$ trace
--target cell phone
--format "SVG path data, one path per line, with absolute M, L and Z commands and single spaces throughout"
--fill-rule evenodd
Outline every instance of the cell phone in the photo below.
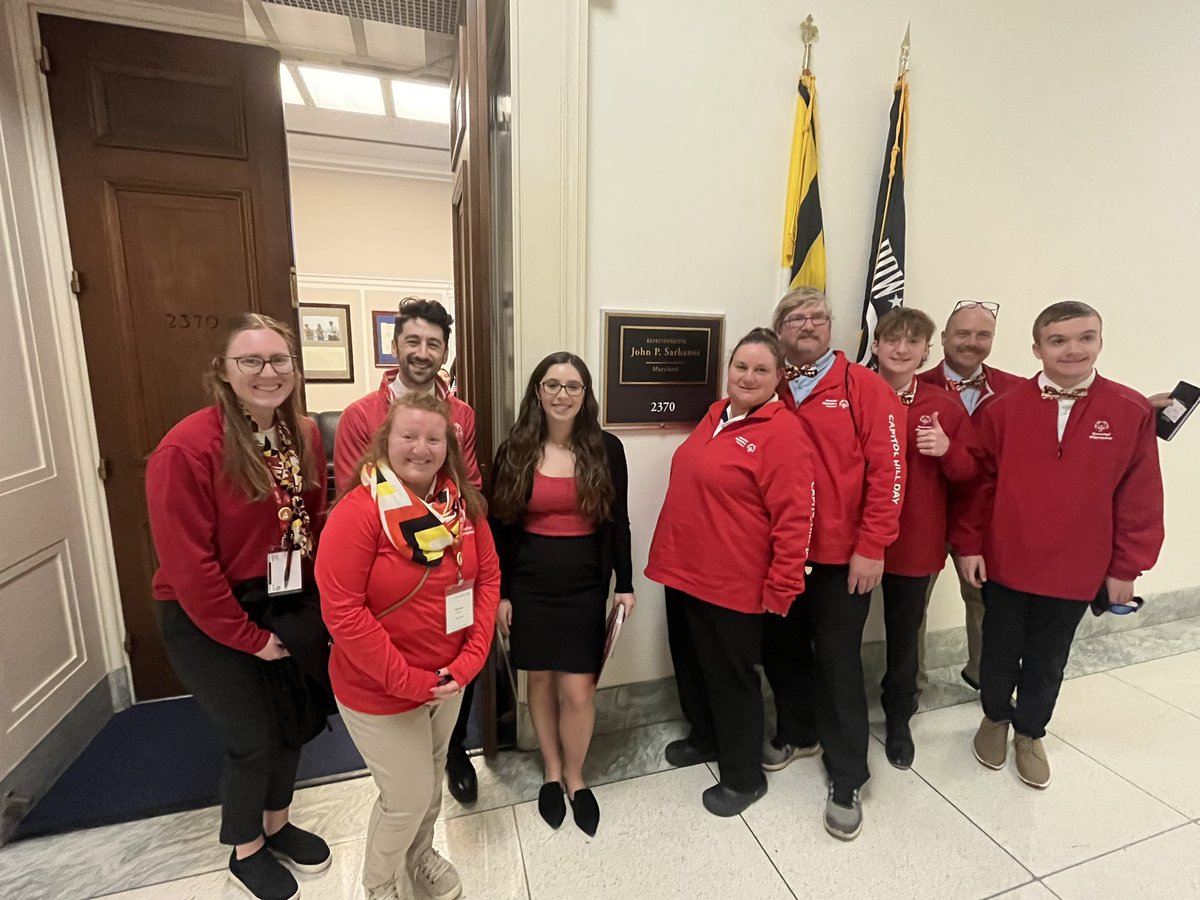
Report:
M 1158 437 L 1166 442 L 1172 440 L 1192 412 L 1200 402 L 1200 388 L 1181 380 L 1169 396 L 1172 403 L 1159 411 L 1156 417 L 1156 432 Z

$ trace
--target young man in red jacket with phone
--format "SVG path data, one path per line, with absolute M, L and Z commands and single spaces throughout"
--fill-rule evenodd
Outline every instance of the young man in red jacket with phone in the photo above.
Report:
M 868 779 L 868 711 L 861 658 L 862 635 L 870 606 L 871 591 L 882 581 L 885 549 L 896 539 L 904 486 L 904 409 L 891 388 L 878 375 L 830 348 L 832 319 L 825 293 L 807 286 L 790 292 L 777 305 L 771 321 L 783 344 L 789 364 L 777 393 L 807 431 L 814 453 L 815 509 L 806 589 L 785 617 L 769 616 L 764 624 L 763 666 L 775 696 L 777 735 L 763 749 L 763 769 L 777 772 L 797 758 L 821 751 L 831 785 L 823 819 L 827 832 L 848 841 L 858 836 L 863 819 L 859 790 Z
M 985 766 L 999 770 L 1006 762 L 1008 730 L 1012 724 L 1018 774 L 1030 787 L 1046 788 L 1051 780 L 1050 768 L 1041 739 L 1054 710 L 1075 631 L 1089 604 L 1104 590 L 1111 606 L 1132 606 L 1135 580 L 1156 562 L 1164 538 L 1162 482 L 1150 403 L 1136 391 L 1100 376 L 1093 368 L 1102 346 L 1102 318 L 1092 307 L 1077 301 L 1061 301 L 1043 310 L 1033 323 L 1034 355 L 1043 362 L 1043 372 L 1009 391 L 976 418 L 976 437 L 980 446 L 981 486 L 953 537 L 964 579 L 982 588 L 985 605 L 981 667 L 981 696 L 984 718 L 973 741 L 975 757 Z

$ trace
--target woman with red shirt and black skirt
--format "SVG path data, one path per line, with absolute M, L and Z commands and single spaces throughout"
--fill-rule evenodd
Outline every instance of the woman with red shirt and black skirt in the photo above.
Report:
M 146 490 L 151 532 L 160 565 L 152 584 L 166 649 L 175 671 L 214 725 L 226 752 L 221 780 L 221 842 L 235 846 L 228 863 L 232 880 L 250 896 L 264 900 L 290 900 L 300 895 L 297 882 L 276 857 L 302 872 L 319 872 L 331 863 L 326 842 L 288 822 L 301 746 L 325 724 L 313 684 L 301 671 L 301 635 L 292 631 L 299 622 L 319 680 L 323 678 L 328 639 L 316 610 L 311 561 L 325 508 L 326 463 L 317 426 L 303 414 L 301 379 L 295 369 L 295 340 L 288 327 L 264 315 L 246 314 L 232 321 L 207 379 L 215 404 L 188 416 L 167 433 L 147 462 Z M 292 624 L 285 641 L 260 614 L 274 604 Z M 286 574 L 281 591 L 267 586 L 269 565 Z
M 728 372 L 728 399 L 713 403 L 704 419 L 673 455 L 669 482 L 649 553 L 646 576 L 665 586 L 668 638 L 683 712 L 691 734 L 666 746 L 666 761 L 677 767 L 718 760 L 721 780 L 702 794 L 706 810 L 723 818 L 737 815 L 766 793 L 767 784 L 760 765 L 765 714 L 757 665 L 761 656 L 763 612 L 784 616 L 795 601 L 801 604 L 813 509 L 813 461 L 804 429 L 774 393 L 784 371 L 783 349 L 775 333 L 759 327 L 745 336 L 734 349 Z
M 430 395 L 410 393 L 396 399 L 359 468 L 358 483 L 333 507 L 316 567 L 324 617 L 334 641 L 330 667 L 334 693 L 346 727 L 374 777 L 379 793 L 370 815 L 362 880 L 369 900 L 408 900 L 417 884 L 434 900 L 452 900 L 463 893 L 456 868 L 433 848 L 434 826 L 441 808 L 441 775 L 462 700 L 462 688 L 480 672 L 490 650 L 499 590 L 499 568 L 481 494 L 469 483 L 447 403 Z
M 561 351 L 544 358 L 532 372 L 511 436 L 497 452 L 491 510 L 503 576 L 499 624 L 511 637 L 511 659 L 515 667 L 527 671 L 530 714 L 539 739 L 544 765 L 544 782 L 538 800 L 541 817 L 556 829 L 565 818 L 564 790 L 571 801 L 576 825 L 591 837 L 599 825 L 599 808 L 583 777 L 583 766 L 594 728 L 594 695 L 603 655 L 607 598 L 614 571 L 616 576 L 614 601 L 630 613 L 634 606 L 625 456 L 620 440 L 600 428 L 590 372 L 581 358 Z

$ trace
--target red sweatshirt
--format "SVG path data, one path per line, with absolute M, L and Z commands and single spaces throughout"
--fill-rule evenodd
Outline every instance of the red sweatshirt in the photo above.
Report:
M 987 404 L 1013 387 L 1023 382 L 1024 378 L 983 364 L 982 369 L 987 378 L 978 404 L 975 409 L 976 414 Z M 939 361 L 936 365 L 916 376 L 919 382 L 948 389 L 947 381 L 944 370 L 944 361 Z M 959 405 L 963 406 L 961 393 L 952 389 L 948 391 L 958 400 Z
M 822 564 L 844 565 L 854 553 L 870 559 L 883 560 L 885 548 L 897 538 L 904 485 L 904 409 L 892 388 L 872 371 L 851 362 L 838 350 L 832 366 L 795 413 L 806 430 L 815 455 L 816 505 L 810 559 Z M 797 410 L 787 382 L 781 382 L 778 393 L 789 409 Z
M 884 571 L 890 574 L 915 577 L 927 576 L 941 570 L 946 556 L 947 514 L 951 483 L 968 482 L 977 475 L 978 469 L 972 452 L 974 443 L 971 421 L 959 399 L 940 387 L 918 382 L 912 403 L 907 409 L 907 441 L 904 500 L 901 511 L 898 539 L 886 549 Z M 920 454 L 916 442 L 920 429 L 931 427 L 934 413 L 938 414 L 938 423 L 949 439 L 949 449 L 942 457 L 934 457 Z
M 952 543 L 960 555 L 984 555 L 988 579 L 1015 590 L 1057 598 L 1092 601 L 1107 575 L 1129 582 L 1154 565 L 1164 539 L 1163 491 L 1153 419 L 1147 400 L 1133 390 L 1097 375 L 1086 396 L 1074 402 L 1061 442 L 1057 437 L 1058 401 L 1042 398 L 1036 376 L 1003 395 L 974 419 L 980 451 L 981 481 L 968 515 L 955 526 Z
M 267 645 L 270 633 L 251 623 L 231 591 L 235 584 L 266 576 L 267 554 L 280 548 L 282 533 L 275 497 L 253 502 L 223 475 L 223 420 L 219 409 L 214 405 L 189 415 L 168 432 L 151 456 L 146 470 L 146 490 L 151 533 L 160 565 L 153 578 L 153 596 L 160 600 L 177 600 L 193 622 L 213 640 L 240 651 L 254 654 Z M 319 473 L 318 480 L 302 493 L 315 532 L 320 530 L 326 503 L 326 462 L 320 434 L 314 422 L 306 417 L 303 424 L 308 430 Z
M 718 401 L 673 456 L 667 492 L 654 534 L 645 573 L 648 578 L 713 604 L 741 612 L 758 613 L 768 610 L 784 615 L 804 588 L 804 571 L 811 529 L 813 503 L 813 463 L 805 433 L 779 401 L 769 402 L 743 419 L 732 423 L 713 436 L 728 401 Z
M 446 590 L 458 581 L 458 569 L 451 552 L 430 573 L 418 593 L 380 622 L 374 615 L 412 592 L 425 569 L 392 545 L 381 525 L 379 513 L 367 487 L 359 486 L 346 495 L 331 511 L 317 558 L 316 575 L 321 597 L 322 615 L 334 641 L 330 663 L 330 675 L 336 699 L 355 711 L 372 715 L 390 715 L 415 709 L 431 699 L 438 669 L 447 667 L 457 684 L 466 686 L 481 670 L 490 648 L 499 596 L 500 567 L 485 516 L 464 524 L 462 577 L 474 580 L 474 621 L 470 627 L 446 634 Z
M 393 398 L 390 388 L 399 370 L 391 369 L 385 372 L 378 390 L 353 402 L 344 410 L 338 424 L 333 455 L 335 480 L 339 493 L 353 487 L 358 465 L 376 432 L 385 420 Z M 475 414 L 471 407 L 455 396 L 450 394 L 440 378 L 434 378 L 436 397 L 449 403 L 453 425 L 465 462 L 468 480 L 477 488 L 483 486 L 475 452 Z

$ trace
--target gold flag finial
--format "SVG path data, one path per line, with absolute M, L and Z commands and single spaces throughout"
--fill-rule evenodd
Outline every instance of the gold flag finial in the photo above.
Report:
M 909 22 L 903 39 L 901 45 L 899 61 L 898 78 L 902 77 L 908 72 L 911 44 L 910 36 L 911 30 L 911 22 Z
M 810 64 L 812 44 L 818 40 L 819 36 L 819 30 L 815 24 L 811 13 L 800 26 L 801 37 L 805 47 L 803 61 L 803 72 L 808 73 L 810 68 Z

